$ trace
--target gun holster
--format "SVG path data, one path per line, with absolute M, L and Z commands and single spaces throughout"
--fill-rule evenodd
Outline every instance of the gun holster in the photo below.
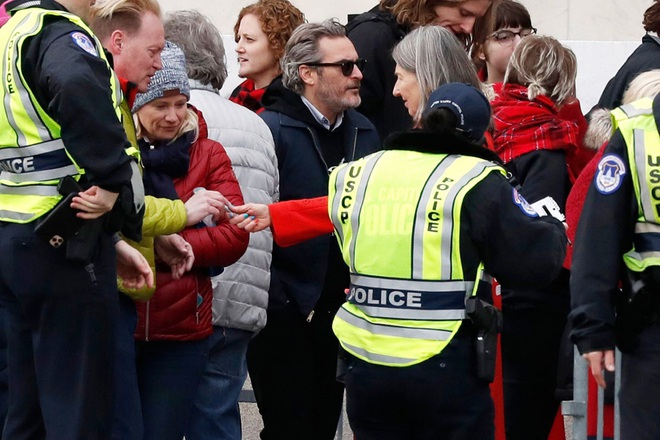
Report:
M 498 335 L 502 329 L 502 315 L 500 311 L 492 305 L 481 300 L 475 297 L 471 297 L 466 300 L 466 316 L 470 319 L 476 330 L 476 342 L 475 346 L 476 350 L 477 377 L 488 382 L 492 382 L 495 376 Z

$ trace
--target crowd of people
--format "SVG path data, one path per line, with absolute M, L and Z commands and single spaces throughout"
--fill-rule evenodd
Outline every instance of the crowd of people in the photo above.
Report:
M 576 97 L 577 57 L 568 47 L 533 26 L 529 11 L 517 0 L 385 0 L 344 25 L 334 19 L 312 24 L 289 0 L 259 0 L 241 9 L 233 30 L 241 82 L 227 100 L 218 93 L 228 76 L 221 33 L 201 12 L 183 9 L 163 15 L 157 0 L 6 0 L 0 25 L 3 112 L 0 117 L 0 347 L 0 431 L 3 439 L 236 440 L 242 438 L 238 397 L 249 372 L 263 424 L 261 439 L 334 439 L 345 392 L 349 424 L 357 440 L 418 439 L 486 440 L 495 438 L 494 407 L 488 384 L 493 380 L 500 333 L 506 439 L 547 440 L 561 402 L 562 371 L 570 371 L 570 346 L 576 343 L 599 385 L 606 387 L 604 372 L 614 370 L 614 346 L 622 350 L 621 439 L 658 439 L 660 341 L 660 206 L 659 62 L 660 2 L 654 0 L 645 13 L 643 42 L 608 84 L 599 103 L 585 116 Z M 501 293 L 501 310 L 492 305 L 495 293 Z

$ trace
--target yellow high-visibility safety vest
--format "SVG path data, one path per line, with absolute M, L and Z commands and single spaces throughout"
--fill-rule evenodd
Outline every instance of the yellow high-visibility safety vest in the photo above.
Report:
M 629 269 L 635 272 L 641 272 L 650 266 L 660 266 L 660 241 L 657 237 L 660 232 L 660 137 L 653 113 L 653 99 L 645 98 L 623 106 L 611 111 L 612 115 L 614 128 L 618 128 L 625 140 L 628 157 L 628 162 L 638 207 L 638 218 L 636 223 L 632 249 L 624 255 L 624 262 Z
M 17 12 L 0 30 L 0 46 L 4 47 L 0 62 L 3 84 L 0 93 L 4 110 L 0 115 L 0 221 L 19 223 L 28 223 L 48 212 L 62 198 L 55 188 L 62 177 L 70 175 L 77 179 L 85 172 L 69 155 L 61 139 L 61 127 L 43 109 L 26 83 L 22 72 L 23 46 L 26 40 L 38 34 L 43 27 L 46 17 L 53 16 L 64 17 L 83 29 L 92 37 L 97 55 L 106 62 L 110 76 L 110 88 L 117 117 L 120 121 L 121 88 L 119 82 L 110 66 L 99 41 L 80 18 L 67 12 L 37 8 L 28 8 Z
M 333 322 L 333 329 L 343 348 L 355 356 L 371 363 L 403 367 L 421 362 L 441 352 L 458 330 L 465 315 L 465 299 L 484 287 L 490 292 L 491 280 L 480 263 L 477 273 L 464 273 L 460 252 L 460 219 L 463 200 L 470 190 L 492 172 L 506 173 L 502 168 L 490 162 L 473 157 L 400 151 L 387 151 L 377 153 L 339 167 L 331 173 L 329 188 L 329 212 L 344 259 L 351 272 L 351 284 L 347 302 L 340 308 Z

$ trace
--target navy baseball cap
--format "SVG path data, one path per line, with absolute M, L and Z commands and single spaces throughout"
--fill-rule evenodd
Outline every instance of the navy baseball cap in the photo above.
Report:
M 478 141 L 482 139 L 489 125 L 491 116 L 491 108 L 488 100 L 482 92 L 469 84 L 461 83 L 447 83 L 434 90 L 430 95 L 425 109 L 424 114 L 428 113 L 431 109 L 446 108 L 452 111 L 456 117 L 457 121 L 457 129 L 473 141 Z

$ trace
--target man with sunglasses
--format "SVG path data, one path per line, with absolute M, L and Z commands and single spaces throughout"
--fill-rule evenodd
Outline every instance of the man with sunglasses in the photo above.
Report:
M 338 342 L 332 332 L 331 323 L 336 311 L 345 299 L 344 290 L 349 284 L 349 273 L 342 260 L 336 240 L 329 234 L 285 249 L 274 245 L 266 327 L 252 340 L 248 352 L 248 367 L 264 424 L 261 439 L 333 439 L 341 409 L 343 388 L 335 379 Z M 266 110 L 260 114 L 271 130 L 274 139 L 280 175 L 280 200 L 309 198 L 328 195 L 328 173 L 341 163 L 357 159 L 378 150 L 381 144 L 374 126 L 354 109 L 360 104 L 360 86 L 364 61 L 360 60 L 342 25 L 332 20 L 321 23 L 306 23 L 297 28 L 288 42 L 281 62 L 283 74 L 268 87 L 262 99 Z

